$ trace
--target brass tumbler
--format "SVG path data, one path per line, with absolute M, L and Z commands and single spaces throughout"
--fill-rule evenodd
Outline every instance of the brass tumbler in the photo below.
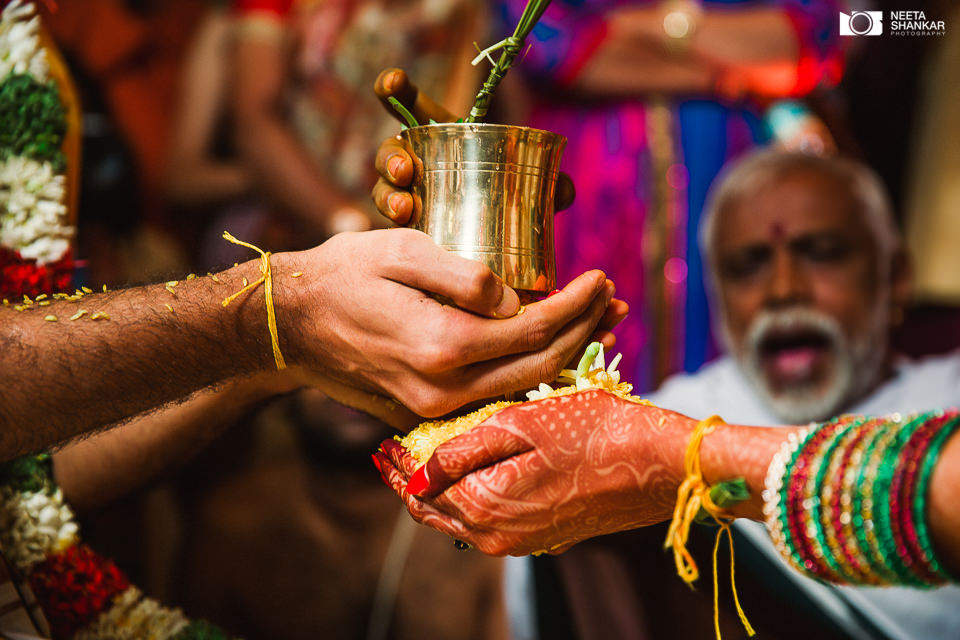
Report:
M 429 234 L 436 243 L 457 254 L 484 263 L 514 289 L 536 297 L 556 288 L 554 237 L 554 196 L 560 161 L 567 140 L 556 133 L 525 127 L 480 123 L 446 123 L 409 128 L 401 133 L 418 159 L 412 189 L 415 206 L 410 226 Z

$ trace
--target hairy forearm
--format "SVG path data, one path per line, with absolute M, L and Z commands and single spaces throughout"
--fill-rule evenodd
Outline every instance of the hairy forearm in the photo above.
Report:
M 219 301 L 242 286 L 243 277 L 252 282 L 260 277 L 258 262 L 250 261 L 219 275 L 220 284 L 208 276 L 179 282 L 170 293 L 163 283 L 106 293 L 91 293 L 76 301 L 55 300 L 45 306 L 38 302 L 19 312 L 11 305 L 0 308 L 0 344 L 4 358 L 0 376 L 0 458 L 4 459 L 59 443 L 79 434 L 120 421 L 237 374 L 252 373 L 272 366 L 262 295 L 245 294 L 224 309 Z
M 231 425 L 235 423 L 260 403 L 277 394 L 292 390 L 292 385 L 279 374 L 271 373 L 231 380 L 212 388 L 201 390 L 182 402 L 176 402 L 138 416 L 122 426 L 69 444 L 54 454 L 54 470 L 57 482 L 72 505 L 81 510 L 94 508 L 118 497 L 199 451 Z
M 658 7 L 621 8 L 611 13 L 608 20 L 607 37 L 574 81 L 574 88 L 597 95 L 624 95 L 650 93 L 703 93 L 713 88 L 721 71 L 754 70 L 783 67 L 794 68 L 798 54 L 795 35 L 787 17 L 779 9 L 709 10 L 702 14 L 686 51 L 673 53 L 667 50 L 667 40 L 663 30 L 663 13 Z

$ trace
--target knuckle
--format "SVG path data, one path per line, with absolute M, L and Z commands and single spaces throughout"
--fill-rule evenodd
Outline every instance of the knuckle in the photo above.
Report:
M 443 319 L 436 326 L 437 336 L 443 336 L 442 348 L 439 361 L 435 363 L 441 365 L 440 371 L 449 372 L 465 364 L 476 347 L 476 340 L 475 335 L 450 317 L 454 314 L 445 314 Z
M 411 517 L 417 522 L 422 524 L 424 522 L 426 515 L 422 503 L 414 497 L 408 497 L 406 501 L 407 509 Z
M 404 402 L 409 408 L 417 414 L 426 417 L 435 417 L 444 414 L 445 394 L 441 393 L 436 387 L 428 383 L 422 383 L 412 392 L 407 402 Z
M 471 261 L 465 265 L 464 284 L 464 291 L 474 300 L 485 302 L 496 303 L 497 301 L 492 299 L 498 285 L 496 277 L 488 267 L 478 262 Z
M 423 342 L 420 349 L 418 358 L 421 363 L 421 368 L 424 373 L 440 373 L 447 370 L 451 359 L 449 349 L 443 344 L 437 341 L 431 340 Z
M 410 244 L 412 240 L 409 235 L 405 233 L 406 229 L 393 229 L 388 232 L 383 234 L 383 246 L 381 249 L 387 263 L 392 262 L 399 265 L 405 265 L 414 261 L 415 257 L 413 249 Z
M 563 367 L 562 359 L 557 354 L 546 352 L 541 355 L 538 361 L 537 368 L 537 372 L 541 381 L 551 381 L 556 379 Z
M 526 329 L 526 346 L 531 350 L 542 350 L 548 346 L 552 337 L 549 324 L 544 319 L 531 319 Z

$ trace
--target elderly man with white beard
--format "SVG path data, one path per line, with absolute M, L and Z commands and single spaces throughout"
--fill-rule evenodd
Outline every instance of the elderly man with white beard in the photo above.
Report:
M 960 352 L 914 362 L 892 353 L 889 334 L 909 296 L 909 267 L 885 192 L 872 171 L 850 160 L 766 150 L 753 154 L 733 166 L 715 185 L 701 231 L 701 246 L 710 272 L 717 329 L 728 354 L 693 374 L 672 377 L 650 399 L 656 404 L 700 419 L 715 414 L 738 424 L 795 424 L 822 420 L 844 413 L 878 415 L 960 405 Z M 960 625 L 960 587 L 946 587 L 931 591 L 826 586 L 788 570 L 758 523 L 738 519 L 735 526 L 852 637 L 875 637 L 877 630 L 890 638 L 955 638 Z M 864 631 L 860 621 L 869 618 L 878 629 Z

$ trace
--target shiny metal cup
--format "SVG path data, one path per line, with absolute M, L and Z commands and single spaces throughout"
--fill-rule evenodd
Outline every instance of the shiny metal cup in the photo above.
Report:
M 511 287 L 537 294 L 549 292 L 556 287 L 554 236 L 554 197 L 559 165 L 567 138 L 551 132 L 524 127 L 481 123 L 448 123 L 409 128 L 402 133 L 418 160 L 412 187 L 415 205 L 410 226 L 429 234 L 436 243 L 457 254 L 484 263 Z

